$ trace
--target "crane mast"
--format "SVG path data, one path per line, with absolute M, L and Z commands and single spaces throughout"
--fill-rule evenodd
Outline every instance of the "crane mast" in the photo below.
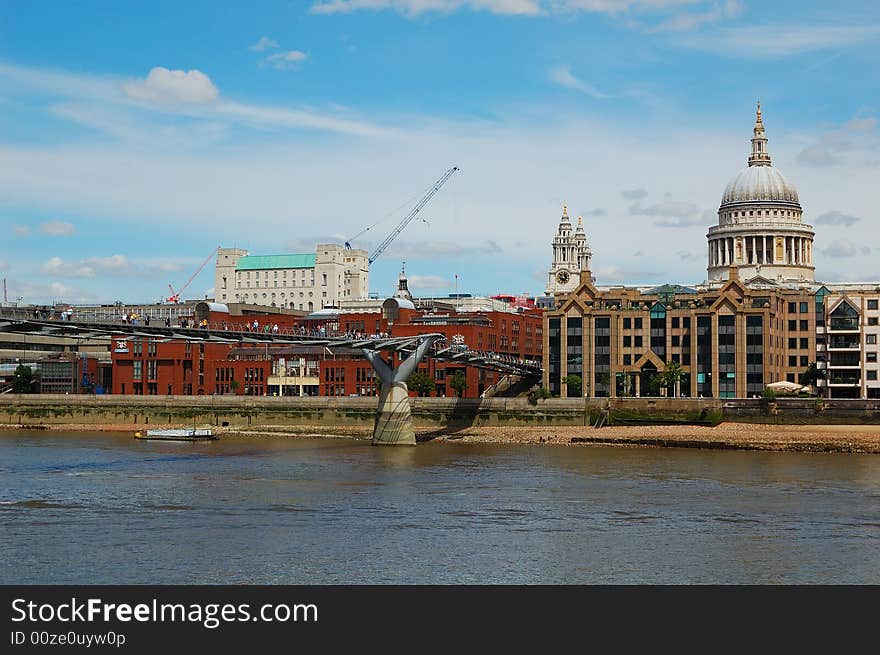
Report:
M 368 261 L 371 265 L 392 242 L 406 227 L 415 217 L 419 212 L 433 197 L 455 172 L 460 169 L 454 166 L 448 170 L 444 174 L 431 188 L 421 200 L 417 204 L 401 221 L 393 231 L 381 242 L 370 256 Z
M 170 283 L 168 286 L 172 294 L 167 298 L 167 302 L 177 303 L 180 302 L 180 296 L 182 292 L 186 290 L 196 277 L 214 256 L 216 255 L 220 248 L 220 245 L 211 252 L 211 253 L 202 263 L 198 268 L 183 285 L 176 291 Z

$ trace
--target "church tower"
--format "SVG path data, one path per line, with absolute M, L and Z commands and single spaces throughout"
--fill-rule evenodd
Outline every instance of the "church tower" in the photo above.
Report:
M 557 232 L 552 242 L 553 258 L 548 277 L 547 295 L 551 296 L 557 293 L 567 293 L 573 291 L 578 285 L 580 281 L 580 272 L 584 270 L 590 270 L 592 253 L 588 245 L 581 218 L 579 217 L 576 231 L 572 234 L 572 227 L 568 214 L 567 206 L 563 206 L 563 211 Z

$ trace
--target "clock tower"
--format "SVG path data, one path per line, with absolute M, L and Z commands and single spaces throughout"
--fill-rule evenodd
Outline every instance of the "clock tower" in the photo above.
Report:
M 581 219 L 579 216 L 576 231 L 572 234 L 572 227 L 568 214 L 567 206 L 563 206 L 563 211 L 557 233 L 552 241 L 553 259 L 549 273 L 546 294 L 550 296 L 559 293 L 568 293 L 574 290 L 580 283 L 580 271 L 589 270 L 591 263 L 591 251 L 587 242 Z

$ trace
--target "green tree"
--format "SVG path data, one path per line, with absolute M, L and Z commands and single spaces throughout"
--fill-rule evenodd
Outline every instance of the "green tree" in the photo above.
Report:
M 33 384 L 33 372 L 30 367 L 23 364 L 19 364 L 14 373 L 12 383 L 13 393 L 31 393 Z
M 231 380 L 229 385 L 231 390 L 233 394 L 237 394 L 237 390 L 240 386 L 240 384 L 237 380 L 233 379 L 234 380 Z
M 824 378 L 823 371 L 819 370 L 815 362 L 811 362 L 805 370 L 799 377 L 799 383 L 804 386 L 815 386 L 818 380 Z
M 422 397 L 426 396 L 431 392 L 435 390 L 436 386 L 434 380 L 424 372 L 420 370 L 415 370 L 410 376 L 406 382 L 408 388 Z
M 537 402 L 542 399 L 546 399 L 552 396 L 551 392 L 543 386 L 536 384 L 530 390 L 528 394 L 528 402 L 533 405 L 537 405 Z
M 459 397 L 462 397 L 464 392 L 467 387 L 466 378 L 464 374 L 460 371 L 456 371 L 450 380 L 449 385 L 452 389 L 456 391 Z
M 667 389 L 667 395 L 669 395 L 670 390 L 673 396 L 677 395 L 677 390 L 678 384 L 681 380 L 683 373 L 680 363 L 676 362 L 670 362 L 659 376 L 660 387 Z
M 565 377 L 563 381 L 568 387 L 568 397 L 580 397 L 582 394 L 582 376 L 575 374 L 570 374 Z

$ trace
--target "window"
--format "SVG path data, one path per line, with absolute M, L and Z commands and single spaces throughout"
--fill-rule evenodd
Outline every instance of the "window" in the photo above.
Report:
M 788 341 L 788 348 L 791 349 L 796 349 L 797 347 L 797 338 L 789 338 Z
M 870 352 L 866 353 L 866 362 L 871 363 L 876 363 L 877 361 L 877 353 L 875 352 Z
M 809 338 L 800 338 L 799 343 L 800 343 L 799 348 L 805 350 L 809 348 L 808 339 Z
M 799 312 L 802 313 L 807 313 L 808 311 L 808 303 L 806 302 L 800 302 L 799 305 Z
M 636 336 L 634 339 L 634 343 L 635 347 L 642 347 L 643 343 L 642 344 L 643 340 L 641 336 Z
M 795 320 L 789 320 L 788 323 L 788 330 L 791 331 L 796 331 L 797 329 L 797 321 Z
M 797 365 L 797 356 L 791 355 L 793 356 L 789 356 L 788 361 L 789 368 L 790 367 L 796 367 Z
M 683 328 L 690 328 L 690 317 L 684 317 L 683 320 Z
M 631 319 L 629 318 L 624 318 L 623 321 L 623 329 L 630 329 L 631 327 Z
M 868 317 L 867 320 L 867 325 L 872 326 L 877 326 L 878 324 L 878 318 L 876 317 Z
M 623 347 L 631 347 L 632 343 L 632 337 L 628 335 L 623 337 Z
M 671 340 L 671 345 L 674 347 L 679 347 L 680 345 L 680 336 L 678 335 L 672 335 Z
M 637 329 L 642 329 L 642 318 L 635 318 L 634 321 L 634 328 Z
M 140 380 L 142 377 L 142 368 L 143 362 L 140 360 L 133 360 L 133 380 Z
M 801 356 L 800 359 L 800 366 L 802 367 L 806 367 L 809 365 L 808 356 Z
M 867 380 L 876 380 L 878 379 L 877 372 L 876 370 L 870 370 L 866 371 L 866 376 Z
M 799 323 L 799 330 L 802 331 L 808 331 L 808 321 L 806 320 L 800 320 Z
M 797 311 L 795 302 L 789 302 L 788 305 L 788 312 L 790 313 L 794 313 Z
M 632 356 L 628 354 L 624 354 L 626 355 L 623 355 L 623 365 L 626 366 L 630 366 L 632 363 Z
M 866 343 L 869 344 L 876 344 L 877 342 L 877 335 L 875 334 L 868 334 L 870 335 L 866 335 Z
M 867 303 L 867 309 L 870 310 L 877 310 L 878 308 L 878 302 L 877 298 L 872 300 L 868 300 Z

